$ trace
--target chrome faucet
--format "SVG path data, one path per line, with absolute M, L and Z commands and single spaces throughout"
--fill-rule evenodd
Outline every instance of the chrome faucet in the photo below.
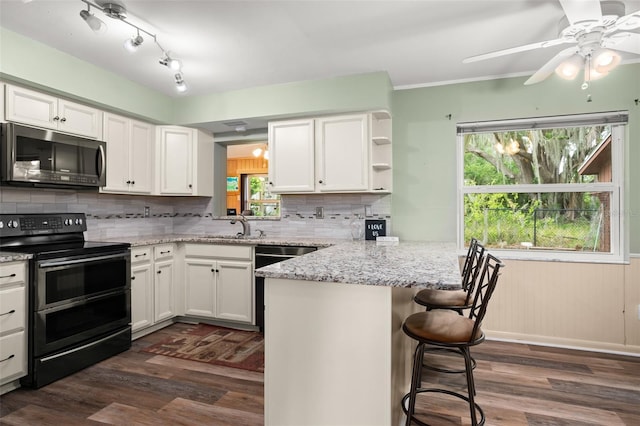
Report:
M 238 232 L 236 235 L 237 238 L 247 237 L 250 236 L 250 225 L 244 215 L 240 214 L 236 218 L 231 220 L 230 224 L 234 224 L 239 221 L 241 223 L 242 227 L 242 232 Z

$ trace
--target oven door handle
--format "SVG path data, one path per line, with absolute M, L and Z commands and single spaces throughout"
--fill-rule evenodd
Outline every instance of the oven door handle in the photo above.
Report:
M 45 262 L 39 263 L 39 268 L 46 268 L 51 267 L 64 266 L 90 262 L 106 260 L 119 258 L 126 257 L 128 253 L 118 253 L 118 254 L 90 257 L 84 257 L 79 259 L 65 260 Z

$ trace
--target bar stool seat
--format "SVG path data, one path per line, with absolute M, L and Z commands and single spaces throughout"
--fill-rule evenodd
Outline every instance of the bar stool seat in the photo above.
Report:
M 488 302 L 496 287 L 499 271 L 503 264 L 491 254 L 487 254 L 479 281 L 476 286 L 470 311 L 468 316 L 461 315 L 454 310 L 438 309 L 415 313 L 406 318 L 403 324 L 403 330 L 407 336 L 417 341 L 413 364 L 412 377 L 410 391 L 403 397 L 401 402 L 403 410 L 407 416 L 406 426 L 410 425 L 412 421 L 420 425 L 428 425 L 415 417 L 415 410 L 417 394 L 432 392 L 447 394 L 466 401 L 469 405 L 471 420 L 473 425 L 482 425 L 486 422 L 483 410 L 474 400 L 476 391 L 473 375 L 473 364 L 469 348 L 485 341 L 485 335 L 480 326 L 486 313 Z M 425 347 L 452 350 L 460 353 L 464 358 L 467 389 L 467 395 L 444 388 L 422 388 L 422 375 Z

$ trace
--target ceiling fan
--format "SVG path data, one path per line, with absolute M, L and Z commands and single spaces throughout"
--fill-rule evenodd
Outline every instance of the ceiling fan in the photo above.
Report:
M 563 78 L 573 80 L 584 66 L 584 81 L 581 88 L 588 89 L 590 81 L 603 77 L 621 61 L 618 51 L 640 55 L 640 33 L 630 32 L 640 27 L 640 10 L 625 15 L 625 5 L 619 1 L 577 0 L 559 0 L 566 16 L 560 22 L 561 29 L 558 38 L 487 53 L 466 58 L 462 63 L 469 63 L 521 52 L 565 44 L 572 44 L 572 46 L 559 52 L 532 75 L 524 84 L 529 85 L 541 82 L 551 75 L 554 71 Z

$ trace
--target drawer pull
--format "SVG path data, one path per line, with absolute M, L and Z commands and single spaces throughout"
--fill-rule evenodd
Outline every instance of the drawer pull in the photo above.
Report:
M 160 254 L 168 254 L 172 252 L 169 250 L 167 251 L 160 251 Z
M 15 309 L 13 309 L 9 311 L 1 314 L 0 315 L 1 316 L 7 315 L 15 313 Z
M 15 357 L 15 356 L 16 355 L 12 354 L 7 357 L 1 360 L 0 361 L 1 362 L 7 361 Z
M 145 253 L 141 253 L 143 254 L 137 254 L 133 256 L 135 257 L 142 257 L 148 255 Z
M 16 276 L 16 275 L 17 274 L 13 273 L 9 275 L 0 276 L 0 278 L 12 278 Z

